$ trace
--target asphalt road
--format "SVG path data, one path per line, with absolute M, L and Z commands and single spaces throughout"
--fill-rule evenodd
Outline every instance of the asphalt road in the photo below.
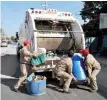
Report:
M 11 55 L 15 55 L 16 53 L 16 48 L 17 46 L 15 42 L 14 44 L 10 44 L 6 47 L 1 47 L 0 57 L 1 56 L 3 56 L 7 54 Z
M 79 85 L 78 87 L 71 86 L 72 93 L 70 94 L 65 94 L 60 92 L 56 90 L 57 85 L 58 85 L 57 81 L 52 80 L 47 83 L 47 90 L 46 94 L 45 94 L 41 96 L 29 96 L 22 87 L 21 92 L 23 93 L 17 93 L 13 91 L 13 87 L 17 80 L 15 79 L 5 78 L 5 80 L 3 76 L 1 79 L 1 100 L 107 100 L 107 67 L 106 65 L 102 65 L 102 69 L 99 74 L 98 77 L 98 84 L 99 88 L 98 92 L 94 93 L 90 93 L 88 87 Z M 9 46 L 8 48 L 4 48 L 4 50 L 2 47 L 2 53 L 6 50 L 8 55 L 2 56 L 4 55 L 2 55 L 1 60 L 1 74 L 3 75 L 15 77 L 19 77 L 20 73 L 19 75 L 19 66 L 15 51 L 16 50 L 16 46 Z M 6 55 L 6 52 L 5 53 Z
M 8 47 L 1 47 L 1 53 L 0 51 L 1 59 L 1 74 L 4 75 L 16 77 L 20 77 L 18 76 L 20 75 L 18 71 L 20 70 L 19 68 L 19 64 L 16 54 L 16 49 L 17 45 L 15 44 L 9 44 Z M 18 75 L 17 73 L 18 72 Z

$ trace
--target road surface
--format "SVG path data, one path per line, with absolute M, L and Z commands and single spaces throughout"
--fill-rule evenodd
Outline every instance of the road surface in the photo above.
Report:
M 17 47 L 16 43 L 12 44 L 9 44 L 8 47 L 1 47 L 0 57 L 1 56 L 5 56 L 3 55 L 8 54 L 12 55 L 16 54 L 16 45 Z
M 1 83 L 1 100 L 107 100 L 107 67 L 104 63 L 102 66 L 102 69 L 98 76 L 98 84 L 99 88 L 98 92 L 94 93 L 90 93 L 88 87 L 79 85 L 80 86 L 73 88 L 75 87 L 71 86 L 72 93 L 70 94 L 65 94 L 56 90 L 57 85 L 58 85 L 57 81 L 49 81 L 47 84 L 47 90 L 46 94 L 45 94 L 41 96 L 30 96 L 24 91 L 23 87 L 21 91 L 23 93 L 17 93 L 13 91 L 13 87 L 14 85 L 17 81 L 17 79 L 10 78 L 13 77 L 19 77 L 20 74 L 18 73 L 19 71 L 19 66 L 17 58 L 15 53 L 16 47 L 9 46 L 8 48 L 3 48 L 6 50 L 8 55 L 2 56 L 1 59 L 1 72 L 2 76 Z M 2 49 L 2 54 L 4 51 L 2 47 Z

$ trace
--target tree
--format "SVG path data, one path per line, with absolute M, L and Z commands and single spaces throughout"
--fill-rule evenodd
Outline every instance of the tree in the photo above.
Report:
M 11 36 L 11 40 L 14 41 L 15 41 L 15 37 L 13 36 Z
M 5 39 L 9 41 L 11 39 L 9 37 L 5 37 L 7 38 Z
M 80 14 L 82 18 L 84 21 L 85 22 L 87 22 L 87 23 L 83 25 L 83 29 L 87 37 L 88 36 L 97 35 L 98 36 L 102 34 L 102 33 L 99 29 L 99 17 L 100 13 L 107 13 L 107 2 L 105 1 L 84 1 L 84 6 L 80 12 Z M 88 22 L 87 21 L 88 19 Z
M 82 16 L 82 18 L 85 21 L 88 19 L 89 20 L 97 19 L 99 15 L 99 13 L 101 13 L 102 10 L 103 10 L 103 12 L 107 12 L 107 9 L 106 8 L 107 8 L 107 1 L 84 1 L 84 6 L 80 12 L 80 14 Z M 103 8 L 103 9 L 102 9 Z
M 88 37 L 90 36 L 91 37 L 93 36 L 97 37 L 96 48 L 97 52 L 101 51 L 102 49 L 103 35 L 107 33 L 107 28 L 105 29 L 99 29 L 100 14 L 101 13 L 107 13 L 107 1 L 84 1 L 84 5 L 80 13 L 81 16 L 85 23 L 86 21 L 87 23 L 82 25 L 84 32 L 87 38 Z M 90 47 L 91 47 L 91 44 L 89 48 L 90 48 L 91 51 L 92 49 Z
M 3 36 L 4 36 L 4 31 L 1 27 L 0 29 L 0 35 Z

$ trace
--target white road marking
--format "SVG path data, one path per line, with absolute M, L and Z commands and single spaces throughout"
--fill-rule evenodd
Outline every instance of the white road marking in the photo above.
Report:
M 6 79 L 18 79 L 18 78 L 5 75 L 0 74 L 0 78 L 3 79 L 1 78 Z

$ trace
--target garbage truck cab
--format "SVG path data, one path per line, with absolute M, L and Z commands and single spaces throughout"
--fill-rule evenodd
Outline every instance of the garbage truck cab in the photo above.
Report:
M 51 59 L 53 61 L 52 59 L 56 60 L 59 56 L 59 55 L 61 56 L 68 53 L 70 50 L 74 50 L 76 52 L 81 49 L 85 49 L 85 39 L 83 31 L 81 26 L 79 22 L 76 18 L 73 17 L 72 13 L 68 12 L 60 12 L 55 9 L 48 9 L 46 10 L 38 9 L 31 8 L 26 11 L 26 13 L 24 22 L 21 26 L 19 32 L 19 40 L 22 44 L 25 39 L 29 40 L 31 43 L 31 49 L 32 53 L 34 51 L 38 52 L 38 50 L 43 49 L 47 50 L 46 51 L 46 59 L 50 60 Z M 53 62 L 52 63 L 53 65 Z

